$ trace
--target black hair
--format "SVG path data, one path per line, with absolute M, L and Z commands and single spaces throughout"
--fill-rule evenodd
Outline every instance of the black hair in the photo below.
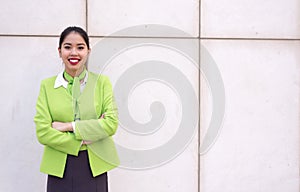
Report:
M 67 35 L 68 35 L 72 32 L 75 32 L 79 34 L 84 40 L 88 48 L 89 49 L 90 49 L 89 40 L 89 39 L 88 35 L 86 31 L 79 27 L 73 26 L 69 26 L 71 27 L 68 27 L 61 33 L 59 41 L 59 47 L 57 48 L 61 48 L 61 46 Z

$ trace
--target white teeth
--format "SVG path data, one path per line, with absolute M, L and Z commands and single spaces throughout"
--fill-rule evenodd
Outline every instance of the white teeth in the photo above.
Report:
M 74 63 L 79 61 L 75 59 L 74 59 L 69 59 L 71 60 L 69 61 Z

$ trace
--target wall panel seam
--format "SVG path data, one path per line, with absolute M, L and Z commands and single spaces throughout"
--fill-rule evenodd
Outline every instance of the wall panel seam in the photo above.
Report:
M 89 30 L 88 19 L 88 13 L 89 15 L 88 8 L 88 0 L 85 0 L 85 4 L 86 8 L 85 6 L 86 11 L 85 9 L 86 13 L 85 15 L 86 29 L 87 34 Z
M 221 38 L 217 37 L 176 37 L 156 36 L 99 36 L 91 35 L 90 38 L 118 38 L 122 39 L 127 38 L 139 38 L 144 39 L 142 38 L 155 39 L 189 39 L 208 40 L 220 40 L 224 41 L 229 40 L 246 41 L 244 40 L 251 41 L 300 41 L 300 38 L 244 38 L 224 37 Z M 37 34 L 0 34 L 0 37 L 51 37 L 58 37 L 61 35 L 55 35 Z

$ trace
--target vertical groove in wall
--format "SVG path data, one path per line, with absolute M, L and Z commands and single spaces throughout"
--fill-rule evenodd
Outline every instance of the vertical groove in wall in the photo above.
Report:
M 86 31 L 88 34 L 88 0 L 86 0 L 85 3 L 85 14 L 86 12 L 85 17 Z
M 198 22 L 198 26 L 199 27 L 198 31 L 199 29 L 198 34 L 199 39 L 201 39 L 201 0 L 199 0 L 199 2 L 198 9 L 199 7 L 198 14 L 199 14 L 198 17 L 199 21 Z
M 200 132 L 200 115 L 201 95 L 200 91 L 201 85 L 201 79 L 200 75 L 201 75 L 200 71 L 201 63 L 200 64 L 201 58 L 201 0 L 199 0 L 198 11 L 198 19 L 199 17 L 198 26 L 198 39 L 199 43 L 198 52 L 198 60 L 199 64 L 198 77 L 198 81 L 199 85 L 198 90 L 199 99 L 198 97 L 199 105 L 199 113 L 198 130 L 198 149 L 197 153 L 198 157 L 198 192 L 200 192 L 200 142 L 201 144 L 200 139 L 201 137 Z

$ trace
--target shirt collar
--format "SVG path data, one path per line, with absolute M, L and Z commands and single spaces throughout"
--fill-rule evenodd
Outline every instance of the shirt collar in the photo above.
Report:
M 68 83 L 69 82 L 65 80 L 63 76 L 64 71 L 63 71 L 59 73 L 56 78 L 54 86 L 55 89 L 61 87 L 61 86 L 65 88 L 66 89 L 67 89 Z M 88 72 L 87 72 L 84 79 L 83 83 L 82 83 L 83 85 L 87 83 L 88 76 Z

